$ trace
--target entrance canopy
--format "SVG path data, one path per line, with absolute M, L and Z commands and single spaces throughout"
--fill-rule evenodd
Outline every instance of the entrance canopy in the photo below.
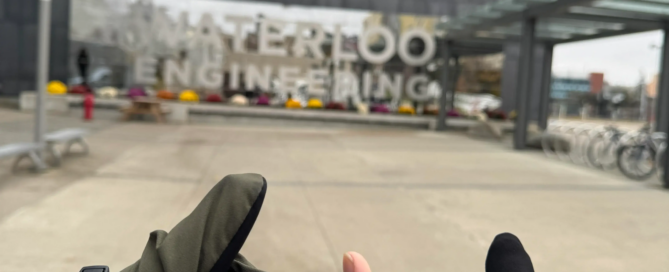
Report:
M 457 41 L 501 42 L 511 40 L 519 40 L 521 35 L 521 24 L 524 18 L 536 18 L 536 30 L 535 35 L 537 42 L 546 42 L 554 44 L 578 41 L 655 30 L 663 28 L 663 22 L 669 20 L 669 1 L 665 0 L 509 0 L 500 0 L 492 3 L 481 5 L 471 12 L 460 15 L 440 25 L 446 38 Z
M 405 14 L 435 16 L 453 16 L 458 14 L 465 10 L 471 10 L 476 7 L 495 0 L 243 0 L 246 1 L 252 1 L 276 3 L 287 5 L 292 5 L 349 9 L 366 10 L 391 14 Z

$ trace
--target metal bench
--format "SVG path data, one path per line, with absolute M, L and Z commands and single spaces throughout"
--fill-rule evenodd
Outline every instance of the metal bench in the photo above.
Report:
M 18 167 L 19 163 L 26 158 L 30 158 L 35 166 L 36 170 L 40 171 L 47 168 L 46 164 L 39 158 L 38 153 L 41 149 L 37 143 L 15 143 L 17 144 L 12 144 L 0 146 L 0 158 L 4 158 L 12 156 L 18 156 L 15 161 L 12 167 L 12 171 L 15 171 Z
M 46 134 L 45 136 L 45 140 L 47 144 L 47 149 L 52 155 L 54 160 L 53 164 L 56 166 L 60 166 L 62 159 L 63 155 L 66 155 L 70 153 L 72 145 L 76 143 L 82 147 L 83 154 L 88 154 L 89 148 L 84 138 L 89 132 L 84 129 L 66 129 Z M 62 153 L 56 148 L 56 144 L 60 143 L 65 143 L 65 147 L 63 153 Z

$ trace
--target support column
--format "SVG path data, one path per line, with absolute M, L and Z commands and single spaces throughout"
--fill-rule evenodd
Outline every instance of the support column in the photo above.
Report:
M 552 81 L 552 70 L 553 50 L 554 44 L 545 44 L 544 51 L 541 84 L 540 97 L 538 119 L 538 125 L 541 130 L 547 129 L 548 124 L 548 120 L 550 113 L 550 97 Z
M 669 25 L 664 27 L 664 36 L 661 57 L 659 80 L 659 84 L 657 92 L 657 97 L 655 107 L 655 130 L 659 132 L 669 132 Z
M 656 114 L 655 119 L 655 131 L 668 133 L 669 123 L 669 25 L 665 25 L 664 30 L 664 36 L 661 57 L 661 64 L 659 74 L 659 84 L 657 92 L 657 96 L 655 106 L 655 110 Z M 669 189 L 669 162 L 667 154 L 669 150 L 665 150 L 663 157 L 663 166 L 664 172 L 662 177 L 663 187 Z
M 448 90 L 450 87 L 450 70 L 451 48 L 451 41 L 445 40 L 443 42 L 443 53 L 442 57 L 444 60 L 444 64 L 442 65 L 441 88 L 441 93 L 439 103 L 439 109 L 437 117 L 436 131 L 442 131 L 446 129 L 447 104 L 448 104 Z
M 450 93 L 450 101 L 449 110 L 454 110 L 455 108 L 455 95 L 457 87 L 457 83 L 459 78 L 460 72 L 460 68 L 461 70 L 459 59 L 461 58 L 457 55 L 453 56 L 454 63 L 453 74 Z
M 45 144 L 44 134 L 46 130 L 46 90 L 49 73 L 49 60 L 50 38 L 51 10 L 51 0 L 39 0 L 39 28 L 37 52 L 37 65 L 36 88 L 36 94 L 37 96 L 35 114 L 35 122 L 34 141 L 44 148 Z M 40 159 L 44 160 L 43 152 L 39 152 Z
M 533 77 L 532 72 L 532 67 L 534 56 L 534 37 L 536 18 L 524 18 L 522 24 L 520 55 L 519 72 L 519 89 L 517 94 L 516 113 L 517 114 L 516 118 L 514 134 L 514 149 L 518 150 L 522 150 L 526 148 L 527 134 L 527 127 L 529 118 L 529 109 L 531 98 L 530 98 Z

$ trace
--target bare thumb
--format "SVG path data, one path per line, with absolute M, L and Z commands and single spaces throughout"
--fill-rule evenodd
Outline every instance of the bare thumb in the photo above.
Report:
M 343 263 L 343 272 L 371 272 L 369 265 L 363 256 L 356 252 L 349 252 L 344 254 Z

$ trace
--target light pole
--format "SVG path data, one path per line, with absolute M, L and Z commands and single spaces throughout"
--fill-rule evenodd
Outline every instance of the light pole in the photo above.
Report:
M 36 144 L 43 148 L 45 147 L 45 141 L 44 136 L 46 129 L 46 88 L 48 79 L 49 69 L 50 28 L 51 10 L 51 0 L 40 0 L 39 15 L 39 31 L 37 51 L 36 88 L 36 102 L 35 119 L 34 140 Z M 44 159 L 43 152 L 39 152 L 38 155 L 42 160 Z

